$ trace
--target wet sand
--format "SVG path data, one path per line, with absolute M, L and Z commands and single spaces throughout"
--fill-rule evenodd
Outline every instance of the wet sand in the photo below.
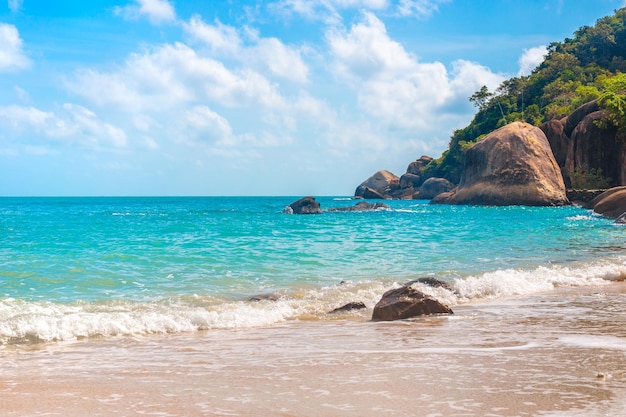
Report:
M 421 318 L 394 323 L 375 323 L 365 320 L 372 311 L 330 321 L 292 322 L 266 328 L 212 331 L 143 337 L 123 337 L 26 346 L 6 346 L 0 349 L 0 407 L 4 416 L 119 416 L 142 415 L 175 416 L 614 416 L 626 415 L 626 284 L 618 283 L 594 288 L 562 289 L 539 295 L 456 306 L 454 316 Z

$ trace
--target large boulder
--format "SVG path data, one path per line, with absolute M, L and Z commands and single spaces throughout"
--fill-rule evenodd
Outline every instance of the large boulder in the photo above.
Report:
M 564 132 L 564 119 L 559 120 L 555 119 L 543 123 L 539 128 L 544 132 L 552 150 L 557 164 L 564 168 L 568 152 L 570 139 Z
M 547 139 L 542 130 L 529 124 L 521 122 L 514 122 L 499 129 L 486 136 L 467 151 L 465 165 L 460 182 L 455 192 L 447 202 L 454 204 L 556 206 L 569 204 L 566 194 L 563 179 Z
M 411 162 L 407 168 L 406 173 L 421 176 L 425 168 L 433 159 L 432 157 L 423 155 L 415 161 Z
M 421 175 L 414 174 L 410 173 L 404 173 L 400 178 L 400 183 L 399 181 L 400 188 L 419 188 L 422 183 L 424 182 L 421 176 Z
M 569 137 L 571 137 L 574 130 L 579 123 L 588 115 L 595 112 L 599 111 L 599 105 L 597 100 L 593 100 L 582 105 L 572 112 L 564 121 L 564 134 Z
M 383 198 L 392 198 L 392 194 L 399 189 L 399 178 L 392 173 L 386 170 L 380 170 L 359 185 L 355 191 L 355 197 L 359 197 L 368 199 Z
M 402 286 L 402 287 L 385 292 L 379 302 L 375 305 L 372 317 L 373 321 L 388 321 L 404 319 L 422 315 L 443 314 L 453 314 L 453 311 L 447 306 L 427 295 L 409 286 Z
M 323 213 L 320 205 L 313 196 L 308 196 L 295 201 L 297 202 L 292 203 L 285 208 L 282 212 L 289 214 L 319 214 Z
M 559 120 L 551 120 L 539 126 L 546 135 L 558 164 L 561 168 L 565 184 L 570 189 L 586 190 L 611 187 L 626 184 L 626 141 L 620 135 L 617 129 L 605 120 L 606 114 L 600 107 L 596 99 L 580 106 L 568 116 Z
M 606 217 L 616 219 L 620 218 L 626 211 L 626 186 L 621 186 L 619 187 L 615 187 L 608 190 L 596 197 L 590 204 L 595 212 Z
M 588 114 L 578 123 L 572 132 L 565 169 L 574 184 L 574 177 L 584 175 L 578 181 L 583 187 L 614 186 L 622 183 L 622 170 L 623 166 L 622 153 L 624 146 L 623 141 L 619 139 L 616 128 L 612 126 L 605 128 L 599 127 L 599 122 L 606 118 L 606 114 L 602 111 L 597 111 Z M 607 184 L 586 184 L 590 181 L 596 181 L 607 182 Z
M 418 195 L 420 199 L 430 200 L 431 199 L 442 193 L 448 192 L 456 186 L 446 179 L 431 177 L 424 182 L 419 189 L 419 193 Z

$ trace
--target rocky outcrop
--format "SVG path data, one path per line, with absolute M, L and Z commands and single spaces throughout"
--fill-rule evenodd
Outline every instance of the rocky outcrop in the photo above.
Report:
M 348 212 L 361 211 L 370 211 L 387 210 L 391 210 L 390 206 L 384 203 L 380 202 L 372 203 L 361 201 L 354 205 L 355 206 L 344 207 L 328 208 L 327 211 L 330 212 L 343 212 L 350 211 Z
M 296 201 L 287 206 L 283 211 L 283 213 L 290 214 L 320 214 L 323 212 L 319 203 L 315 199 L 314 197 L 308 196 Z
M 445 200 L 439 199 L 435 202 L 445 202 L 453 204 L 556 206 L 570 204 L 566 196 L 564 182 L 547 139 L 542 130 L 527 123 L 514 122 L 495 131 L 483 138 L 467 151 L 465 166 L 457 190 L 444 195 Z
M 427 156 L 422 156 L 418 159 L 410 163 L 405 173 L 399 178 L 389 171 L 383 170 L 377 172 L 358 186 L 355 192 L 355 197 L 367 199 L 411 199 L 418 198 L 418 191 L 426 179 L 424 175 L 425 168 L 434 158 Z
M 399 178 L 392 173 L 386 170 L 380 170 L 359 185 L 355 191 L 355 197 L 359 197 L 367 199 L 391 199 L 394 192 L 399 189 Z
M 416 197 L 420 199 L 430 200 L 442 193 L 448 192 L 454 188 L 455 188 L 454 184 L 447 180 L 448 179 L 431 177 L 425 181 L 420 187 L 418 193 Z
M 542 124 L 541 128 L 546 135 L 557 162 L 561 168 L 567 188 L 587 189 L 612 187 L 626 184 L 626 141 L 620 137 L 617 129 L 611 126 L 601 128 L 599 122 L 605 118 L 605 114 L 600 108 L 596 99 L 579 107 L 566 118 L 559 120 L 552 120 Z
M 606 178 L 608 186 L 615 185 L 621 182 L 620 166 L 621 150 L 624 145 L 621 140 L 617 140 L 617 131 L 616 127 L 600 128 L 597 123 L 606 117 L 604 111 L 597 111 L 586 115 L 576 126 L 572 132 L 565 169 L 571 179 L 575 172 L 583 174 L 590 173 L 594 169 L 596 174 Z
M 619 219 L 622 215 L 626 213 L 626 186 L 621 186 L 619 187 L 615 187 L 608 190 L 601 194 L 590 202 L 588 208 L 592 208 L 596 213 L 612 219 Z
M 447 306 L 433 298 L 409 286 L 403 286 L 399 288 L 390 290 L 384 293 L 380 301 L 375 305 L 372 317 L 373 321 L 388 321 L 404 319 L 423 315 L 442 314 L 453 314 L 453 311 Z

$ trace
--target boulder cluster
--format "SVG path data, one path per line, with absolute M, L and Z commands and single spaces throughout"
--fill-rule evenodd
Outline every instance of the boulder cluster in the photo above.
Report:
M 596 99 L 581 106 L 569 115 L 560 119 L 553 119 L 539 126 L 544 131 L 552 149 L 556 160 L 563 174 L 564 181 L 568 187 L 577 186 L 574 180 L 578 176 L 593 173 L 605 179 L 608 187 L 612 187 L 626 184 L 626 142 L 620 136 L 616 127 L 601 123 L 606 116 L 605 111 L 600 109 Z
M 596 213 L 609 218 L 615 219 L 616 223 L 622 224 L 626 224 L 626 186 L 620 186 L 618 187 L 614 187 L 602 193 L 585 205 L 585 207 L 591 209 Z
M 521 122 L 514 122 L 495 131 L 476 142 L 465 152 L 465 162 L 459 183 L 455 185 L 442 178 L 429 178 L 426 174 L 427 166 L 433 159 L 425 155 L 408 165 L 407 172 L 399 178 L 388 171 L 378 171 L 356 188 L 355 197 L 369 199 L 428 199 L 434 204 L 508 205 L 554 206 L 566 205 L 572 202 L 586 206 L 606 189 L 626 185 L 626 140 L 617 128 L 606 122 L 606 115 L 595 100 L 583 105 L 567 116 L 549 121 L 537 127 Z M 625 210 L 620 212 L 618 216 L 606 213 L 601 204 L 595 211 L 608 217 L 618 218 Z M 619 199 L 618 195 L 613 195 L 611 199 Z
M 355 198 L 374 199 L 431 199 L 438 194 L 448 191 L 454 188 L 454 184 L 443 178 L 427 178 L 424 173 L 427 164 L 431 162 L 432 158 L 428 156 L 423 156 L 418 159 L 410 163 L 405 173 L 400 178 L 386 170 L 378 171 L 358 186 L 355 191 Z

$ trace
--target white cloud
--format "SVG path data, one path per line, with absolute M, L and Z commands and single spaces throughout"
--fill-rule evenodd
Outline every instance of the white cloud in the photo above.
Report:
M 451 0 L 279 0 L 271 5 L 271 8 L 285 14 L 296 14 L 310 20 L 319 21 L 334 25 L 339 24 L 342 20 L 341 12 L 345 10 L 350 9 L 373 11 L 388 11 L 404 17 L 414 16 L 415 17 L 427 17 L 439 10 L 439 5 L 449 2 Z
M 386 31 L 385 25 L 372 13 L 364 12 L 363 21 L 354 25 L 348 33 L 338 30 L 330 30 L 327 34 L 327 38 L 330 44 L 331 52 L 335 59 L 336 68 L 339 74 L 349 77 L 355 76 L 361 79 L 366 79 L 390 72 L 399 72 L 408 71 L 414 67 L 415 61 L 400 44 L 390 39 Z
M 14 13 L 20 11 L 23 3 L 23 0 L 8 0 L 8 6 L 10 10 Z
M 216 20 L 215 25 L 211 25 L 204 22 L 200 16 L 196 15 L 191 18 L 188 23 L 183 24 L 184 29 L 194 38 L 209 46 L 212 52 L 220 52 L 229 55 L 235 55 L 240 51 L 241 47 L 242 41 L 238 33 L 237 29 L 231 26 L 222 24 L 219 20 Z
M 352 26 L 348 32 L 329 31 L 328 39 L 333 57 L 336 74 L 351 86 L 358 98 L 358 102 L 363 111 L 386 125 L 386 129 L 401 130 L 429 129 L 435 131 L 437 122 L 447 118 L 467 117 L 467 97 L 483 85 L 495 88 L 503 79 L 502 75 L 493 74 L 488 68 L 466 61 L 457 61 L 452 64 L 452 71 L 448 71 L 445 65 L 439 62 L 421 63 L 398 43 L 392 40 L 388 35 L 384 25 L 373 13 L 365 12 L 362 21 Z
M 22 41 L 16 27 L 12 25 L 0 23 L 0 72 L 5 71 L 13 71 L 27 68 L 30 66 L 30 62 L 22 50 Z
M 27 133 L 29 140 L 38 140 L 35 138 L 48 138 L 80 146 L 95 147 L 105 146 L 124 147 L 127 143 L 127 138 L 124 131 L 108 123 L 103 122 L 98 119 L 95 113 L 79 105 L 67 103 L 62 106 L 61 115 L 31 107 L 13 105 L 0 107 L 0 125 L 17 132 Z
M 451 85 L 456 94 L 464 97 L 468 97 L 483 86 L 487 86 L 490 91 L 494 91 L 504 80 L 505 76 L 501 74 L 495 74 L 488 68 L 477 63 L 464 60 L 457 60 L 452 63 L 452 67 L 451 76 L 452 76 Z
M 449 2 L 451 0 L 399 0 L 399 3 L 397 7 L 399 13 L 403 16 L 410 16 L 425 17 L 429 16 L 435 12 L 439 10 L 439 5 Z
M 525 49 L 519 59 L 519 65 L 520 67 L 518 75 L 529 75 L 532 71 L 536 67 L 543 62 L 544 59 L 548 52 L 546 45 L 541 45 L 541 46 Z
M 146 16 L 152 23 L 157 24 L 176 20 L 176 13 L 174 7 L 166 0 L 135 0 L 136 4 L 133 4 L 122 7 L 115 7 L 115 13 L 127 19 L 137 19 L 142 16 Z
M 208 101 L 234 107 L 247 106 L 255 104 L 268 107 L 283 106 L 284 100 L 279 93 L 277 87 L 257 72 L 247 69 L 231 71 L 221 62 L 200 56 L 191 48 L 181 43 L 163 45 L 143 54 L 133 54 L 127 60 L 124 66 L 113 72 L 99 72 L 91 69 L 79 71 L 72 81 L 68 81 L 69 88 L 78 94 L 100 105 L 119 105 L 131 110 L 157 110 L 166 111 L 184 104 L 202 101 Z
M 231 26 L 225 25 L 218 21 L 213 25 L 207 24 L 198 16 L 194 16 L 184 26 L 187 33 L 197 40 L 208 46 L 213 54 L 236 60 L 248 67 L 253 68 L 260 72 L 268 72 L 275 76 L 297 82 L 304 82 L 308 80 L 309 69 L 302 59 L 300 50 L 286 45 L 276 38 L 263 38 L 254 30 L 246 28 L 242 37 L 237 29 Z

